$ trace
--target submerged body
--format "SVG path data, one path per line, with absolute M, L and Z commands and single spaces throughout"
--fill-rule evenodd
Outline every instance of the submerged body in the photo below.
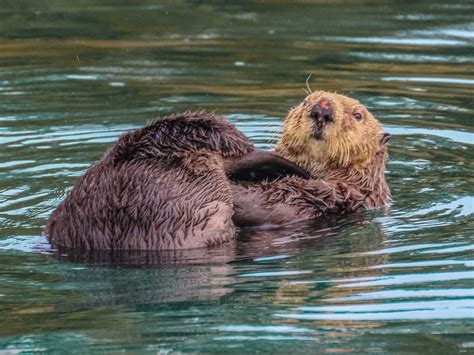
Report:
M 282 137 L 273 153 L 258 152 L 244 135 L 220 116 L 203 112 L 181 114 L 160 119 L 141 129 L 123 135 L 95 166 L 91 167 L 78 181 L 70 193 L 51 215 L 45 227 L 45 233 L 54 247 L 81 250 L 156 250 L 206 247 L 234 239 L 237 227 L 257 226 L 269 224 L 276 225 L 317 218 L 327 213 L 341 214 L 363 208 L 381 207 L 388 204 L 390 197 L 384 174 L 388 135 L 383 133 L 379 122 L 358 102 L 340 95 L 318 92 L 307 97 L 303 103 L 291 110 L 285 121 Z

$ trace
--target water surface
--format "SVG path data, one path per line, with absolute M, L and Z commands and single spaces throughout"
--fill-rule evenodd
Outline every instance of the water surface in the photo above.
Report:
M 0 350 L 25 351 L 43 350 L 185 352 L 359 352 L 382 351 L 437 352 L 474 351 L 474 155 L 473 92 L 474 78 L 474 5 L 469 1 L 277 1 L 212 2 L 192 1 L 65 1 L 23 1 L 4 1 L 0 9 L 0 293 Z M 262 232 L 246 231 L 239 236 L 239 241 L 208 250 L 182 252 L 79 255 L 68 257 L 51 252 L 40 232 L 50 212 L 63 199 L 76 180 L 122 132 L 139 127 L 154 117 L 191 109 L 215 110 L 235 123 L 261 148 L 270 149 L 278 137 L 285 112 L 304 97 L 305 82 L 310 73 L 310 88 L 335 91 L 356 97 L 368 106 L 392 135 L 387 173 L 394 201 L 389 211 L 376 211 Z

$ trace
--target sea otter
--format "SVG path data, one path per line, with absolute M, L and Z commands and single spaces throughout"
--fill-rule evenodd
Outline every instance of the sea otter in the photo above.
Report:
M 310 177 L 306 171 L 273 153 L 256 151 L 252 143 L 239 131 L 222 117 L 206 112 L 189 112 L 159 119 L 143 128 L 123 135 L 118 140 L 96 165 L 92 166 L 77 182 L 72 190 L 53 212 L 47 222 L 44 232 L 53 246 L 62 249 L 87 250 L 154 250 L 196 248 L 219 244 L 235 237 L 236 228 L 232 220 L 234 206 L 230 178 L 235 184 L 242 180 L 257 181 L 266 178 L 275 179 L 282 175 Z
M 273 153 L 256 151 L 250 141 L 223 117 L 203 112 L 181 114 L 162 118 L 141 129 L 123 135 L 95 166 L 91 167 L 78 181 L 70 193 L 51 215 L 45 227 L 45 233 L 53 245 L 60 248 L 90 250 L 157 250 L 194 248 L 219 244 L 235 237 L 236 227 L 278 225 L 319 217 L 326 213 L 343 213 L 364 207 L 373 208 L 389 204 L 390 196 L 384 173 L 389 135 L 383 132 L 380 123 L 357 101 L 340 95 L 323 92 L 317 92 L 310 95 L 299 105 L 290 111 L 285 121 L 282 137 Z
M 233 184 L 234 208 L 234 223 L 239 226 L 256 226 L 264 224 L 282 224 L 307 219 L 314 219 L 326 213 L 346 213 L 362 208 L 370 209 L 387 205 L 390 201 L 390 194 L 384 173 L 390 135 L 383 132 L 380 122 L 357 100 L 342 95 L 321 91 L 308 95 L 303 102 L 291 110 L 285 120 L 281 140 L 276 144 L 275 152 L 309 172 L 312 178 L 308 180 L 297 177 L 288 177 L 268 182 Z

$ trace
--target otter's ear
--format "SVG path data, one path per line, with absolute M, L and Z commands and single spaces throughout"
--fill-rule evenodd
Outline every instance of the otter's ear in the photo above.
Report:
M 383 133 L 382 137 L 380 141 L 380 146 L 381 148 L 385 147 L 390 140 L 391 139 L 391 135 L 388 133 Z
M 286 159 L 274 153 L 262 151 L 255 151 L 240 158 L 226 161 L 224 166 L 227 176 L 234 181 L 249 181 L 256 182 L 264 180 L 274 180 L 286 176 L 297 176 L 309 179 L 310 175 L 307 171 L 303 169 Z

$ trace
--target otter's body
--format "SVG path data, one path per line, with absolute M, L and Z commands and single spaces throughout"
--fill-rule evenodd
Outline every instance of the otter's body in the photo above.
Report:
M 389 190 L 384 177 L 384 165 L 381 161 L 385 159 L 385 155 L 381 153 L 376 164 L 369 169 L 365 169 L 352 174 L 342 171 L 319 178 L 306 179 L 299 177 L 287 177 L 274 181 L 254 183 L 241 183 L 231 185 L 234 198 L 234 214 L 233 219 L 235 224 L 240 227 L 265 225 L 277 225 L 318 218 L 326 214 L 344 214 L 364 208 L 369 209 L 386 206 L 390 200 Z
M 204 247 L 228 241 L 235 236 L 236 227 L 257 226 L 267 224 L 280 225 L 301 220 L 314 219 L 329 213 L 341 214 L 359 209 L 380 207 L 389 204 L 390 196 L 384 173 L 389 135 L 383 133 L 379 122 L 358 102 L 345 96 L 320 92 L 308 96 L 303 103 L 292 109 L 286 118 L 282 137 L 273 153 L 257 152 L 245 136 L 221 117 L 204 112 L 188 113 L 166 117 L 136 131 L 123 135 L 96 165 L 90 168 L 78 181 L 71 192 L 52 214 L 45 227 L 45 232 L 53 245 L 60 248 L 92 250 L 159 250 Z

